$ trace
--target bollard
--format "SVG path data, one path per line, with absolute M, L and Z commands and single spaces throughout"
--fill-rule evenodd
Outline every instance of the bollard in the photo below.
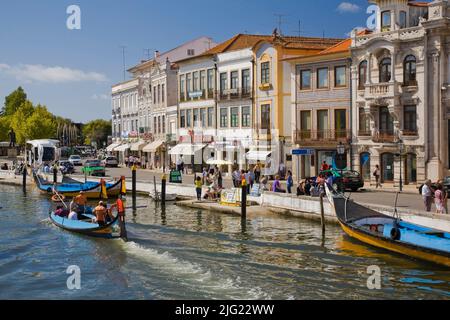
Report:
M 85 169 L 84 173 L 84 177 L 85 179 L 84 180 L 86 185 L 87 181 L 87 172 Z
M 325 231 L 325 224 L 324 209 L 324 205 L 323 201 L 324 193 L 321 193 L 320 196 L 320 204 L 321 216 L 321 220 L 322 232 L 324 235 Z
M 242 190 L 241 199 L 241 218 L 242 220 L 246 220 L 246 216 L 247 198 L 247 184 L 245 179 L 242 180 L 242 185 L 241 192 Z
M 54 167 L 53 170 L 53 181 L 56 185 L 57 181 L 57 175 L 58 171 L 56 167 Z
M 22 174 L 23 178 L 23 192 L 26 193 L 26 189 L 27 175 L 27 170 L 26 166 L 24 166 Z
M 165 174 L 163 174 L 161 188 L 161 203 L 164 207 L 166 200 L 166 183 L 167 179 Z
M 136 167 L 134 164 L 132 167 L 132 205 L 133 211 L 136 211 Z

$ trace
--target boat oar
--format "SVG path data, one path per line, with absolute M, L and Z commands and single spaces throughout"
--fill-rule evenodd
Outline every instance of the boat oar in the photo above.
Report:
M 67 210 L 68 208 L 68 207 L 64 201 L 62 197 L 56 190 L 55 188 L 54 191 L 55 194 L 63 204 L 64 205 Z

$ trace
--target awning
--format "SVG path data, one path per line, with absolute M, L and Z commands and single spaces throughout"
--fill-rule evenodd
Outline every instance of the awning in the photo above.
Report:
M 144 148 L 143 147 L 147 145 L 147 142 L 144 141 L 140 141 L 131 145 L 131 149 L 129 150 L 134 151 L 140 151 Z
M 186 155 L 191 156 L 206 147 L 206 144 L 188 144 L 184 143 L 186 144 L 179 144 L 174 147 L 169 151 L 169 155 Z
M 130 150 L 131 145 L 129 144 L 125 144 L 121 145 L 113 150 L 116 152 L 124 152 L 128 150 L 129 148 Z
M 230 165 L 234 164 L 230 161 L 217 159 L 210 159 L 206 161 L 206 164 L 211 165 L 219 165 L 217 166 L 224 165 Z
M 149 153 L 153 153 L 157 151 L 157 149 L 165 142 L 162 140 L 157 140 L 153 142 L 148 144 L 143 148 L 143 152 Z
M 250 150 L 246 155 L 247 160 L 254 161 L 266 161 L 269 156 L 270 156 L 271 152 L 271 151 L 254 150 Z
M 110 145 L 106 148 L 106 150 L 107 152 L 111 152 L 121 144 L 117 143 L 114 143 Z

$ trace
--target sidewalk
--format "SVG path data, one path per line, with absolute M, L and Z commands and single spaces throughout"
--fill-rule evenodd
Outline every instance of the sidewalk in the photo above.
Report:
M 391 183 L 382 184 L 382 188 L 377 188 L 373 185 L 370 185 L 370 183 L 366 183 L 363 189 L 360 190 L 375 192 L 380 192 L 395 193 L 400 192 L 400 189 L 398 185 L 393 186 L 395 184 Z M 419 195 L 419 193 L 418 189 L 419 185 L 413 184 L 409 185 L 404 185 L 403 188 L 402 193 L 409 194 L 415 194 Z

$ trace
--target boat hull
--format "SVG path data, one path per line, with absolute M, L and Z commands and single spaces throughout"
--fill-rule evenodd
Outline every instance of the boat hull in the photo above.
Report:
M 49 217 L 53 224 L 64 230 L 92 237 L 110 239 L 119 238 L 121 233 L 117 231 L 118 225 L 118 218 L 116 217 L 114 221 L 105 226 L 101 227 L 98 224 L 81 221 L 77 221 L 71 220 L 57 216 L 52 212 Z

